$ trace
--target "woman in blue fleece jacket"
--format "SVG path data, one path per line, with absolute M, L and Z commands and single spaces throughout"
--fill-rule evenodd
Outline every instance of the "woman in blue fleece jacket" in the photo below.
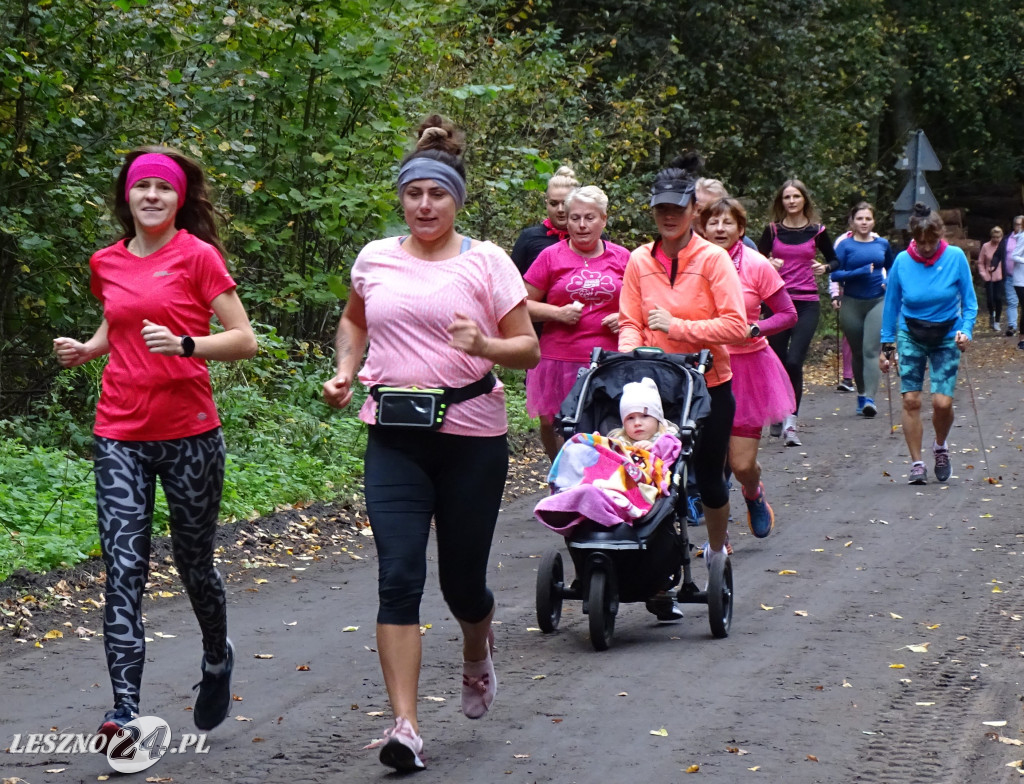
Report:
M 903 402 L 902 425 L 912 461 L 909 484 L 927 484 L 927 472 L 921 458 L 923 429 L 920 418 L 921 393 L 925 368 L 930 365 L 934 436 L 933 446 L 935 478 L 943 483 L 950 478 L 951 470 L 946 439 L 953 422 L 953 397 L 961 355 L 971 341 L 978 308 L 969 264 L 962 250 L 949 244 L 943 239 L 944 225 L 939 215 L 922 203 L 916 203 L 909 224 L 913 239 L 907 250 L 897 256 L 887 279 L 881 334 L 880 370 L 887 373 L 894 347 L 897 353 Z

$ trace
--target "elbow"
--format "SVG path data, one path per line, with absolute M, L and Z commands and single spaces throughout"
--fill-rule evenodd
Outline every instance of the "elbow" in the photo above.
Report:
M 259 345 L 257 339 L 251 331 L 246 337 L 240 349 L 241 359 L 250 359 L 256 356 L 259 350 Z

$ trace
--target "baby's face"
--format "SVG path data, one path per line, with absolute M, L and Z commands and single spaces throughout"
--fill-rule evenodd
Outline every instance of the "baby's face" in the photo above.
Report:
M 656 434 L 659 426 L 659 420 L 652 416 L 639 412 L 635 412 L 627 415 L 623 423 L 623 428 L 626 434 L 632 441 L 649 440 Z

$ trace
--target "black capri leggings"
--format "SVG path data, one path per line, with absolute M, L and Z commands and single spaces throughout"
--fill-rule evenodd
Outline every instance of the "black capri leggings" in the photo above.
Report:
M 694 472 L 701 499 L 705 507 L 716 509 L 725 506 L 728 502 L 729 496 L 724 472 L 736 406 L 735 399 L 731 392 L 731 380 L 709 389 L 711 401 L 711 413 L 702 423 L 694 453 Z
M 419 625 L 419 606 L 425 585 L 427 548 L 432 518 L 436 526 L 439 580 L 444 599 L 456 619 L 474 624 L 489 616 L 495 601 L 485 582 L 489 553 L 506 479 L 508 464 L 507 435 L 488 437 L 461 436 L 431 431 L 411 431 L 370 426 L 365 459 L 365 496 L 379 561 L 379 597 L 378 624 Z
M 784 365 L 791 382 L 795 396 L 796 406 L 794 413 L 798 413 L 803 391 L 803 366 L 820 317 L 820 300 L 794 300 L 798 321 L 793 327 L 768 337 L 769 344 Z

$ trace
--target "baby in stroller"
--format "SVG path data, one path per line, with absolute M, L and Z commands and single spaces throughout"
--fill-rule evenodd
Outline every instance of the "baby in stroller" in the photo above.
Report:
M 620 602 L 642 603 L 662 621 L 681 618 L 680 604 L 707 604 L 713 636 L 726 637 L 731 620 L 732 569 L 727 556 L 708 563 L 708 587 L 700 590 L 693 580 L 685 514 L 688 503 L 685 488 L 699 431 L 710 411 L 710 398 L 703 377 L 711 353 L 673 354 L 643 347 L 624 353 L 595 350 L 589 368 L 579 376 L 557 419 L 567 441 L 552 467 L 549 480 L 553 494 L 538 503 L 534 513 L 540 521 L 563 536 L 576 576 L 569 582 L 559 550 L 545 553 L 537 572 L 537 610 L 539 626 L 547 634 L 557 629 L 563 600 L 583 600 L 583 611 L 589 618 L 591 641 L 597 651 L 609 647 Z M 608 456 L 615 468 L 613 482 L 594 474 L 592 468 Z M 625 477 L 634 481 L 634 486 L 615 488 L 626 500 L 609 500 L 610 493 L 602 491 Z
M 647 377 L 624 385 L 619 405 L 622 426 L 603 436 L 598 432 L 574 434 L 562 447 L 552 464 L 548 477 L 552 495 L 538 503 L 534 513 L 539 521 L 557 533 L 567 535 L 575 526 L 588 521 L 609 526 L 631 521 L 647 515 L 658 496 L 668 496 L 671 467 L 681 452 L 681 443 L 676 435 L 679 429 L 665 418 L 660 394 L 654 379 Z

